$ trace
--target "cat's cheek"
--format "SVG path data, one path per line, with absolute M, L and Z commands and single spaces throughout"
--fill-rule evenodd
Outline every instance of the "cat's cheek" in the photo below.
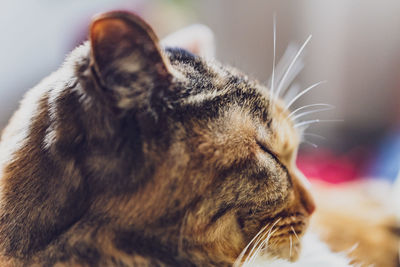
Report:
M 255 153 L 255 156 L 260 166 L 265 166 L 270 164 L 269 162 L 269 158 L 267 154 L 264 152 L 260 150 Z

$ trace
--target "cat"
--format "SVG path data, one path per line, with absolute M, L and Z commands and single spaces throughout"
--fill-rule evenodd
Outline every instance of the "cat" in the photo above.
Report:
M 310 216 L 316 207 L 304 176 L 294 165 L 301 135 L 283 102 L 264 85 L 233 68 L 200 57 L 182 48 L 162 48 L 153 30 L 137 15 L 119 11 L 99 15 L 91 23 L 89 40 L 71 53 L 62 67 L 28 92 L 2 135 L 0 146 L 0 266 L 231 266 L 243 251 L 243 260 L 250 252 L 244 247 L 256 236 L 268 239 L 264 247 L 268 255 L 294 261 L 299 257 L 302 237 L 306 230 Z

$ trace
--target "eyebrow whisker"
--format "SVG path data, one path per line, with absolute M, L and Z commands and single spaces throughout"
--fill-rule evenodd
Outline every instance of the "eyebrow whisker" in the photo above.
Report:
M 309 132 L 301 134 L 305 136 L 310 136 L 314 137 L 324 140 L 328 139 L 326 137 L 316 134 L 312 133 L 308 133 Z
M 343 120 L 327 120 L 316 119 L 312 120 L 309 120 L 300 122 L 295 124 L 294 127 L 297 128 L 303 126 L 312 124 L 322 122 L 343 122 Z
M 312 37 L 312 35 L 309 35 L 309 36 L 300 48 L 290 64 L 284 74 L 277 88 L 277 92 L 275 96 L 275 98 L 279 96 L 281 90 L 284 82 L 290 71 L 300 55 L 304 49 L 305 47 L 311 39 Z
M 303 106 L 298 108 L 290 113 L 288 117 L 290 118 L 296 114 L 297 113 L 305 109 L 313 107 L 323 107 L 330 108 L 334 109 L 336 107 L 334 106 L 329 104 L 323 103 L 319 103 L 315 104 L 312 104 Z
M 326 81 L 322 81 L 318 82 L 310 86 L 301 92 L 289 102 L 290 103 L 286 105 L 285 109 L 289 109 L 290 106 L 297 100 L 302 96 L 314 88 L 321 84 L 326 83 Z
M 293 116 L 292 120 L 295 121 L 300 118 L 311 114 L 320 112 L 324 111 L 328 111 L 333 109 L 335 108 L 328 107 L 324 107 L 326 108 L 321 108 L 313 110 L 307 111 L 304 112 L 297 115 Z

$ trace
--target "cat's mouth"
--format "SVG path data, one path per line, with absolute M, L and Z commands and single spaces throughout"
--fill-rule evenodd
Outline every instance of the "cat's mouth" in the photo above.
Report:
M 288 214 L 280 219 L 276 224 L 274 228 L 275 228 L 269 239 L 268 244 L 264 249 L 264 254 L 270 257 L 276 257 L 286 259 L 290 261 L 294 261 L 298 259 L 301 251 L 301 239 L 305 232 L 307 228 L 308 224 L 308 218 L 301 213 L 297 212 L 292 214 Z
M 301 239 L 304 234 L 308 224 L 308 219 L 301 214 L 297 213 L 275 219 L 262 228 L 253 239 L 249 243 L 238 258 L 237 263 L 239 259 L 242 263 L 247 262 L 251 262 L 258 257 L 267 258 L 280 258 L 292 261 L 296 261 L 300 255 L 301 249 Z
M 301 247 L 301 238 L 305 231 L 306 227 L 306 223 L 302 220 L 298 220 L 291 223 L 286 223 L 280 224 L 276 226 L 276 231 L 270 237 L 268 241 L 268 245 L 263 248 L 263 254 L 265 254 L 269 257 L 276 257 L 286 259 L 290 261 L 296 261 L 300 255 Z

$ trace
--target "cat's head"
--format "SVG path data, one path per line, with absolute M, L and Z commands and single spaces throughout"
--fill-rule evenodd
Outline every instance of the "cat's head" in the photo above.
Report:
M 91 26 L 89 52 L 82 57 L 72 58 L 75 79 L 45 90 L 39 104 L 37 116 L 32 119 L 31 136 L 27 144 L 33 148 L 20 152 L 20 158 L 38 149 L 37 157 L 45 158 L 34 166 L 45 165 L 47 169 L 29 173 L 33 180 L 39 171 L 41 184 L 56 192 L 55 196 L 43 197 L 34 208 L 30 208 L 29 219 L 37 217 L 38 229 L 48 226 L 47 232 L 56 234 L 65 228 L 65 215 L 68 211 L 77 220 L 89 214 L 94 218 L 102 218 L 115 230 L 113 240 L 115 246 L 127 253 L 137 250 L 145 254 L 144 245 L 135 239 L 140 232 L 141 239 L 154 240 L 153 248 L 158 254 L 167 253 L 181 259 L 188 259 L 198 265 L 232 263 L 257 234 L 258 236 L 244 252 L 243 260 L 254 246 L 273 256 L 296 260 L 300 249 L 300 239 L 307 227 L 308 219 L 315 207 L 302 175 L 296 166 L 295 161 L 300 138 L 282 102 L 271 97 L 268 88 L 234 69 L 209 60 L 205 60 L 181 48 L 161 48 L 158 39 L 149 26 L 136 16 L 121 12 L 113 12 L 96 17 Z M 15 164 L 4 169 L 6 176 L 22 176 L 26 171 Z M 61 185 L 49 178 L 47 183 L 41 178 L 47 175 L 56 175 L 69 181 Z M 7 178 L 8 188 L 30 185 Z M 47 217 L 40 215 L 47 212 L 55 217 L 64 215 L 64 220 L 55 219 L 43 224 Z M 23 197 L 13 198 L 11 192 L 2 195 L 20 203 L 23 210 Z M 18 191 L 19 195 L 40 193 L 42 189 L 35 185 L 33 192 Z M 35 156 L 31 155 L 23 162 L 36 161 Z M 135 232 L 129 242 L 125 236 Z M 34 215 L 37 207 L 41 214 Z M 164 249 L 158 252 L 157 244 Z
M 162 229 L 172 224 L 180 224 L 179 241 L 181 250 L 197 254 L 214 255 L 234 259 L 247 243 L 266 225 L 262 239 L 269 238 L 265 246 L 272 255 L 295 259 L 299 248 L 299 238 L 304 232 L 308 217 L 314 211 L 314 204 L 303 183 L 304 178 L 296 168 L 295 161 L 299 138 L 292 121 L 288 117 L 289 113 L 280 101 L 272 99 L 267 88 L 234 69 L 204 60 L 184 50 L 175 48 L 160 49 L 157 39 L 151 29 L 135 16 L 113 13 L 102 16 L 93 23 L 91 31 L 92 68 L 103 91 L 97 92 L 103 96 L 111 107 L 129 115 L 133 110 L 141 140 L 141 146 L 145 164 L 152 161 L 152 174 L 144 179 L 141 189 L 136 193 L 142 201 L 138 206 L 146 207 L 138 219 L 142 221 L 144 229 L 149 225 Z

